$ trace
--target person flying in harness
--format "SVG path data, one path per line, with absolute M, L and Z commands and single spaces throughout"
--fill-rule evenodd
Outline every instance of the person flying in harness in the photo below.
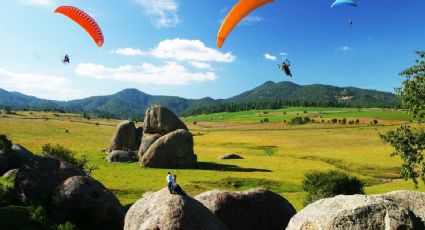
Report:
M 290 68 L 289 70 L 290 64 L 290 62 L 287 58 L 285 62 L 284 62 L 280 65 L 278 65 L 279 69 L 283 71 L 287 76 L 292 77 L 292 74 Z

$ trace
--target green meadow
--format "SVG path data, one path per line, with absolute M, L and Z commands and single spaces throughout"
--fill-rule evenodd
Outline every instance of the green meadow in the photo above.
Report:
M 0 133 L 4 133 L 15 143 L 19 143 L 35 153 L 41 152 L 41 146 L 47 143 L 60 144 L 76 152 L 79 156 L 86 155 L 90 161 L 89 165 L 95 165 L 99 168 L 93 172 L 92 176 L 114 192 L 123 204 L 133 203 L 148 191 L 154 191 L 166 186 L 165 175 L 169 170 L 177 174 L 179 183 L 186 192 L 193 195 L 213 189 L 234 190 L 244 190 L 259 186 L 268 188 L 284 196 L 299 210 L 303 207 L 303 193 L 301 185 L 306 172 L 315 171 L 342 170 L 358 177 L 365 183 L 365 191 L 369 194 L 383 193 L 401 189 L 414 189 L 413 183 L 399 179 L 399 174 L 401 162 L 399 158 L 388 156 L 393 148 L 381 142 L 378 135 L 396 127 L 400 124 L 409 122 L 411 117 L 403 111 L 378 109 L 336 108 L 303 108 L 292 107 L 283 109 L 211 114 L 182 118 L 194 135 L 196 153 L 198 157 L 199 165 L 191 169 L 163 169 L 141 168 L 138 163 L 106 163 L 104 151 L 108 146 L 119 120 L 94 119 L 89 120 L 78 115 L 35 112 L 19 112 L 15 115 L 0 115 Z M 315 118 L 316 123 L 304 125 L 288 125 L 282 122 L 297 116 Z M 330 124 L 325 121 L 333 118 L 360 119 L 360 124 Z M 238 160 L 219 160 L 218 157 L 227 153 L 236 153 L 245 158 Z M 369 121 L 378 120 L 378 125 L 371 125 Z M 264 118 L 268 118 L 269 122 L 260 123 Z M 425 191 L 421 183 L 420 190 Z

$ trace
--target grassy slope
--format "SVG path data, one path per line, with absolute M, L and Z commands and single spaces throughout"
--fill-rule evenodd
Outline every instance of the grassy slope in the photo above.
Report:
M 386 131 L 392 127 L 380 126 L 358 127 L 345 125 L 327 125 L 317 124 L 291 127 L 281 126 L 273 130 L 264 127 L 274 128 L 272 123 L 268 126 L 257 124 L 251 124 L 242 129 L 227 128 L 227 123 L 218 123 L 221 127 L 202 128 L 190 124 L 190 128 L 195 135 L 195 151 L 202 166 L 200 169 L 173 170 L 179 177 L 179 182 L 188 193 L 195 194 L 212 189 L 242 190 L 259 186 L 267 187 L 285 196 L 295 205 L 298 210 L 302 208 L 303 195 L 301 185 L 304 173 L 314 170 L 342 169 L 360 177 L 368 184 L 366 191 L 371 194 L 386 192 L 397 189 L 413 189 L 411 182 L 397 181 L 381 184 L 397 177 L 401 160 L 387 156 L 392 149 L 379 140 L 378 133 Z M 109 164 L 104 161 L 105 154 L 101 151 L 107 147 L 118 121 L 96 120 L 86 120 L 70 115 L 57 117 L 50 114 L 37 114 L 42 117 L 47 115 L 58 120 L 33 119 L 29 120 L 22 116 L 10 118 L 0 118 L 0 132 L 7 134 L 9 138 L 35 152 L 40 152 L 44 143 L 58 143 L 76 151 L 79 155 L 86 154 L 93 163 L 100 168 L 93 172 L 93 176 L 115 192 L 123 204 L 132 203 L 141 197 L 144 192 L 157 190 L 165 186 L 165 176 L 168 169 L 158 169 L 140 168 L 137 163 L 127 164 Z M 237 153 L 243 156 L 244 160 L 218 160 L 217 157 L 226 153 Z M 398 117 L 384 111 L 373 116 Z M 336 108 L 335 113 L 345 111 Z M 312 108 L 308 113 L 316 113 Z M 290 108 L 295 114 L 297 109 Z M 318 110 L 332 111 L 326 108 Z M 95 125 L 96 121 L 102 125 Z

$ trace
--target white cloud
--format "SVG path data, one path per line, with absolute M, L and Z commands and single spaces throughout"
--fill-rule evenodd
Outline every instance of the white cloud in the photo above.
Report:
M 198 40 L 193 40 L 181 39 L 178 38 L 174 39 L 169 39 L 161 41 L 151 52 L 152 56 L 162 59 L 169 59 L 181 61 L 187 61 L 210 62 L 224 62 L 229 63 L 235 61 L 235 56 L 232 55 L 231 52 L 223 53 L 216 49 L 210 48 L 206 46 L 202 41 Z
M 264 53 L 264 58 L 267 60 L 274 61 L 278 58 L 277 57 L 267 53 L 265 55 Z
M 151 16 L 154 24 L 157 28 L 176 26 L 179 22 L 179 19 L 177 13 L 179 5 L 176 0 L 136 0 L 136 2 L 144 8 L 146 15 Z
M 148 52 L 143 51 L 139 49 L 133 48 L 118 48 L 120 49 L 111 50 L 111 53 L 120 54 L 120 55 L 129 56 L 145 56 L 149 54 Z
M 33 96 L 50 99 L 61 100 L 75 99 L 75 98 L 84 96 L 82 91 L 77 90 L 70 88 L 70 81 L 66 78 L 46 75 L 42 75 L 30 73 L 19 73 L 13 72 L 0 68 L 0 87 L 10 91 L 16 91 Z
M 193 61 L 189 61 L 190 64 L 195 67 L 199 69 L 209 69 L 211 68 L 211 64 L 202 62 Z
M 21 3 L 25 5 L 35 5 L 44 6 L 48 6 L 53 4 L 53 0 L 21 0 Z
M 338 47 L 337 49 L 338 51 L 347 52 L 351 51 L 355 48 L 348 46 L 341 46 L 343 47 Z
M 126 65 L 115 68 L 107 67 L 103 65 L 90 63 L 83 63 L 79 64 L 75 71 L 79 75 L 99 79 L 105 79 L 119 81 L 123 81 L 144 84 L 169 85 L 185 85 L 193 83 L 208 81 L 214 81 L 217 77 L 214 72 L 189 72 L 185 67 L 174 62 L 169 62 L 162 66 L 156 66 L 150 63 L 144 63 L 140 66 Z
M 257 16 L 248 16 L 244 18 L 240 23 L 240 25 L 253 25 L 262 21 L 263 19 L 261 17 Z

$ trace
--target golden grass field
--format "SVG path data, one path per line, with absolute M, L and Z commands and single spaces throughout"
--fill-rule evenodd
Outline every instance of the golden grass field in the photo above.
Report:
M 225 122 L 198 122 L 196 125 L 187 121 L 188 127 L 194 135 L 195 149 L 200 165 L 197 169 L 186 169 L 170 170 L 178 175 L 178 182 L 187 193 L 194 195 L 211 189 L 242 190 L 260 186 L 269 188 L 285 197 L 299 210 L 303 207 L 303 194 L 301 184 L 305 173 L 314 170 L 326 171 L 336 169 L 343 170 L 362 179 L 366 184 L 365 190 L 368 195 L 403 189 L 414 189 L 412 182 L 399 180 L 399 168 L 402 162 L 396 157 L 388 157 L 393 148 L 381 142 L 378 134 L 395 128 L 397 124 L 408 121 L 401 121 L 380 119 L 379 123 L 384 125 L 371 126 L 368 122 L 357 125 L 327 124 L 313 124 L 297 126 L 286 125 L 282 123 L 269 123 L 265 124 L 237 122 L 233 121 Z M 18 143 L 36 153 L 41 152 L 41 146 L 47 143 L 60 144 L 74 151 L 79 155 L 87 155 L 91 165 L 95 165 L 99 168 L 93 172 L 92 176 L 114 192 L 123 204 L 132 203 L 141 197 L 144 192 L 157 190 L 166 186 L 165 177 L 168 169 L 141 168 L 138 163 L 107 163 L 103 151 L 107 147 L 119 121 L 115 120 L 95 119 L 87 120 L 78 115 L 35 112 L 18 112 L 17 115 L 0 116 L 0 133 L 6 134 L 14 143 Z M 227 153 L 236 153 L 246 158 L 239 160 L 219 160 L 218 157 Z M 368 121 L 372 118 L 366 115 L 360 119 Z M 419 190 L 424 191 L 422 183 Z

